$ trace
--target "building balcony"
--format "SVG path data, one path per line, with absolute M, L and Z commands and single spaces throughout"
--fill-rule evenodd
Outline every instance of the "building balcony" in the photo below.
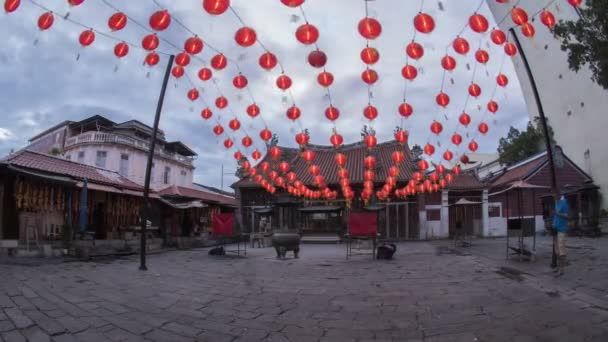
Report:
M 66 151 L 79 146 L 95 144 L 100 144 L 121 145 L 137 149 L 147 153 L 150 149 L 150 143 L 144 140 L 117 134 L 102 132 L 86 132 L 66 139 L 65 146 Z M 177 153 L 167 151 L 157 144 L 155 151 L 155 155 L 159 157 L 175 161 L 189 166 L 193 166 L 193 158 L 188 156 L 184 156 Z

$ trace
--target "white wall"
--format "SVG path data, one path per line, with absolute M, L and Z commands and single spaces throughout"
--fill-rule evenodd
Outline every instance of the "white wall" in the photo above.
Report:
M 566 52 L 561 51 L 559 42 L 538 19 L 534 23 L 537 35 L 532 39 L 525 38 L 519 30 L 515 30 L 519 38 L 535 79 L 545 113 L 554 130 L 557 143 L 561 145 L 565 153 L 580 167 L 592 176 L 596 184 L 601 186 L 604 198 L 603 207 L 608 208 L 608 152 L 605 135 L 608 127 L 608 116 L 605 111 L 608 106 L 608 92 L 596 84 L 591 79 L 591 73 L 586 67 L 576 73 L 569 69 Z M 520 55 L 516 55 L 513 60 L 527 105 L 530 118 L 538 116 L 538 110 L 527 73 Z M 548 9 L 552 11 L 557 19 L 578 19 L 578 13 L 565 1 L 555 1 Z M 486 1 L 496 18 L 503 18 L 513 6 L 513 1 L 507 4 L 500 4 L 493 0 Z M 518 4 L 531 15 L 542 9 L 547 1 L 523 0 Z M 505 30 L 514 25 L 509 17 L 501 26 Z M 584 157 L 589 150 L 589 158 Z
M 79 146 L 73 149 L 69 149 L 65 154 L 66 158 L 69 156 L 72 161 L 78 161 L 78 152 L 84 151 L 85 155 L 84 164 L 95 166 L 97 155 L 97 151 L 106 151 L 107 155 L 105 168 L 112 171 L 119 172 L 121 155 L 125 154 L 129 155 L 128 178 L 132 181 L 141 185 L 144 184 L 147 161 L 147 154 L 142 151 L 118 145 L 102 144 Z M 151 187 L 157 190 L 165 188 L 171 185 L 175 185 L 187 187 L 192 187 L 193 177 L 193 170 L 178 163 L 163 158 L 155 157 L 153 172 L 151 183 Z M 171 168 L 170 179 L 170 185 L 164 184 L 164 171 L 167 166 Z M 185 176 L 180 173 L 185 172 Z

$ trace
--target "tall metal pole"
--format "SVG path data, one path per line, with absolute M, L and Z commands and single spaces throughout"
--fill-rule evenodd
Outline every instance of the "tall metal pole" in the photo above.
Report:
M 152 134 L 146 169 L 144 189 L 143 205 L 141 211 L 141 228 L 140 261 L 140 270 L 147 270 L 146 261 L 146 246 L 147 224 L 147 220 L 150 208 L 149 207 L 149 198 L 151 174 L 155 149 L 157 133 L 165 95 L 174 59 L 174 55 L 170 55 L 157 105 Z
M 557 183 L 555 167 L 553 155 L 553 149 L 551 143 L 547 122 L 542 103 L 534 77 L 529 63 L 523 49 L 520 41 L 514 29 L 510 28 L 509 30 L 515 41 L 530 81 L 532 90 L 534 95 L 538 110 L 544 137 L 550 171 L 551 181 L 551 185 L 556 201 L 557 201 L 559 195 L 559 191 Z M 557 256 L 555 252 L 556 234 L 554 230 L 553 235 L 553 243 L 551 267 L 555 268 L 557 265 Z

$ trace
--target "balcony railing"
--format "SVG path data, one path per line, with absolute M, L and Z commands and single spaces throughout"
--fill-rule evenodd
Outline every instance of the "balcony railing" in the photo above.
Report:
M 142 150 L 147 153 L 150 148 L 150 144 L 146 141 L 139 139 L 122 135 L 100 132 L 86 132 L 79 135 L 71 137 L 66 139 L 65 148 L 67 149 L 78 145 L 95 144 L 115 144 L 124 145 Z M 155 155 L 177 161 L 192 166 L 193 158 L 174 153 L 169 152 L 157 146 L 155 149 Z

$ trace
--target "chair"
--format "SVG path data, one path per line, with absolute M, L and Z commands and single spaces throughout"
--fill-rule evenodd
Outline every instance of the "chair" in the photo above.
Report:
M 247 242 L 243 243 L 245 249 L 241 250 L 241 245 L 244 235 L 239 233 L 240 232 L 235 232 L 235 218 L 234 214 L 230 213 L 226 213 L 222 214 L 217 214 L 213 215 L 212 226 L 212 234 L 218 239 L 220 246 L 224 247 L 225 253 L 236 253 L 239 257 L 242 250 L 245 256 L 247 253 Z M 227 245 L 228 241 L 234 242 L 232 241 L 236 240 L 237 246 L 237 250 L 226 250 L 225 246 Z
M 377 213 L 350 213 L 348 220 L 348 224 L 346 237 L 346 258 L 349 259 L 351 255 L 360 254 L 369 254 L 371 253 L 357 252 L 353 252 L 353 242 L 371 241 L 372 245 L 371 255 L 374 260 L 376 257 L 377 240 L 379 235 L 378 232 L 378 220 Z

